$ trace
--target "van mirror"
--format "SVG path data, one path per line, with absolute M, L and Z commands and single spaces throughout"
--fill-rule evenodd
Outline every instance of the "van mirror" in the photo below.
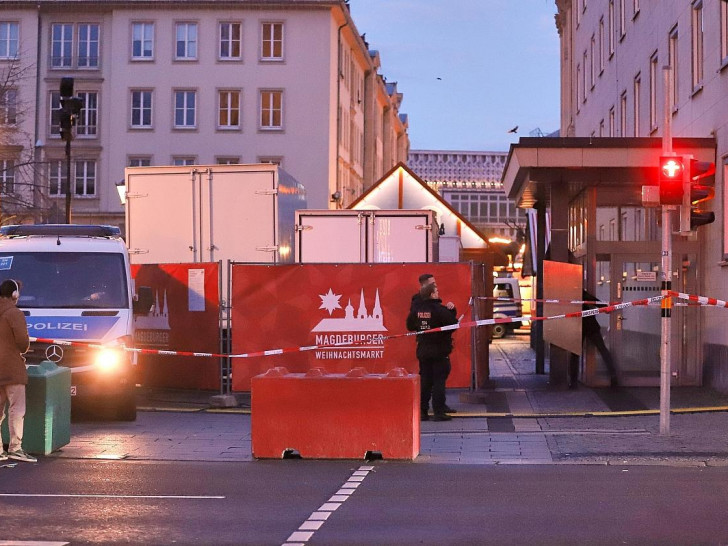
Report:
M 151 287 L 145 286 L 140 286 L 138 290 L 133 302 L 133 314 L 147 314 L 150 312 L 153 305 L 153 296 Z

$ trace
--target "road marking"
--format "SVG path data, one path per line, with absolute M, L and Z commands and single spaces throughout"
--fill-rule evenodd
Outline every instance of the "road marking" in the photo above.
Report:
M 0 546 L 66 546 L 70 544 L 69 542 L 45 541 L 0 541 Z
M 368 465 L 364 465 L 359 467 L 329 500 L 311 514 L 308 519 L 299 526 L 298 530 L 292 533 L 285 542 L 283 546 L 304 546 L 324 524 L 332 513 L 338 509 L 346 500 L 348 500 L 363 481 L 375 467 Z
M 175 499 L 192 500 L 225 499 L 225 496 L 206 496 L 184 495 L 123 495 L 101 494 L 52 494 L 4 493 L 0 493 L 0 497 L 30 497 L 53 498 L 93 498 L 130 499 Z

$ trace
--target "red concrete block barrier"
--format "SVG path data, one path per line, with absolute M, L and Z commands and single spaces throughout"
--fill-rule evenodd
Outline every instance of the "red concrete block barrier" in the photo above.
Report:
M 384 459 L 413 459 L 420 453 L 419 375 L 409 374 L 404 368 L 395 368 L 386 374 L 368 374 L 364 368 L 355 368 L 346 374 L 329 374 L 322 368 L 314 368 L 306 373 L 288 373 L 286 368 L 278 367 L 251 379 L 251 419 L 253 456 L 257 458 L 282 458 L 285 451 L 295 451 L 303 458 L 340 458 L 363 459 L 367 452 L 380 453 Z

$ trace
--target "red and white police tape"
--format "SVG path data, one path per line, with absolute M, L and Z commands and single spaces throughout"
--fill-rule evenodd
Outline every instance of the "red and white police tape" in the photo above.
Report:
M 538 321 L 553 320 L 567 318 L 582 318 L 603 313 L 608 313 L 635 306 L 644 306 L 660 301 L 668 296 L 691 298 L 700 298 L 702 297 L 671 292 L 666 294 L 638 300 L 616 304 L 594 309 L 543 317 L 519 317 L 495 318 L 464 322 L 423 331 L 411 332 L 386 336 L 382 336 L 382 341 L 399 338 L 453 330 L 505 323 L 520 322 L 524 320 Z M 68 346 L 82 346 L 94 349 L 103 349 L 116 348 L 139 354 L 202 357 L 250 358 L 339 347 L 344 345 L 350 346 L 352 342 L 345 342 L 334 344 L 293 347 L 268 350 L 246 353 L 233 354 L 181 351 L 146 349 L 131 347 L 44 338 L 30 337 L 30 341 Z M 703 298 L 707 301 L 714 302 L 721 306 L 728 307 L 727 303 L 710 298 Z M 84 370 L 93 366 L 84 366 Z

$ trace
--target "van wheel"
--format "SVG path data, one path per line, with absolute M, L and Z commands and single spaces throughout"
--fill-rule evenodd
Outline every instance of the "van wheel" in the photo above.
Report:
M 134 396 L 121 398 L 117 407 L 116 416 L 118 420 L 130 422 L 135 421 L 137 417 L 136 401 Z
M 494 324 L 493 326 L 492 333 L 492 337 L 495 339 L 500 339 L 506 336 L 507 330 L 506 326 L 503 324 Z

